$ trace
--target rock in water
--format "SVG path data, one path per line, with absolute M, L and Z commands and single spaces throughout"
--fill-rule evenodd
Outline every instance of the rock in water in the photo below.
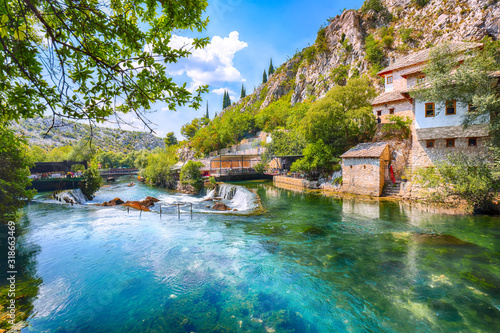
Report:
M 124 201 L 117 197 L 107 202 L 102 203 L 101 206 L 113 206 L 120 205 L 124 203 Z
M 139 202 L 135 201 L 128 201 L 121 205 L 133 208 L 139 210 L 146 211 L 150 211 L 148 207 L 141 205 Z
M 225 204 L 221 202 L 218 202 L 211 208 L 215 210 L 224 211 L 231 210 L 231 208 L 226 205 Z

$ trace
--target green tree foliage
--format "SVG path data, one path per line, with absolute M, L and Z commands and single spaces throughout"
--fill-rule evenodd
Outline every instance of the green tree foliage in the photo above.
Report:
M 149 153 L 144 153 L 136 158 L 136 163 L 140 168 L 140 175 L 146 179 L 150 183 L 162 187 L 173 188 L 175 183 L 173 167 L 178 161 L 178 159 L 175 146 L 171 146 L 164 149 L 156 149 Z
M 98 168 L 98 162 L 94 159 L 88 163 L 87 169 L 83 172 L 81 189 L 83 194 L 90 200 L 94 197 L 95 192 L 99 190 L 102 184 L 102 178 L 100 174 Z
M 226 89 L 224 92 L 223 100 L 223 104 L 222 108 L 224 109 L 230 106 L 231 104 L 231 100 L 229 94 L 229 93 Z
M 381 43 L 375 39 L 374 35 L 368 35 L 365 39 L 365 51 L 366 53 L 365 57 L 372 65 L 375 71 L 380 70 L 382 66 L 381 64 L 385 57 Z
M 345 85 L 347 81 L 349 73 L 350 67 L 349 65 L 343 65 L 341 64 L 334 68 L 330 71 L 330 77 L 336 85 Z
M 412 0 L 411 3 L 417 7 L 420 8 L 422 8 L 430 2 L 430 0 Z
M 200 129 L 190 141 L 190 145 L 198 152 L 205 155 L 212 151 L 219 150 L 237 142 L 246 135 L 255 132 L 255 120 L 253 115 L 248 112 L 241 112 L 237 107 L 226 111 L 222 116 L 214 118 L 208 125 Z
M 272 61 L 272 57 L 270 60 L 270 63 L 268 71 L 269 76 L 273 74 L 275 71 Z
M 338 163 L 340 162 L 340 158 L 338 158 L 338 153 L 333 146 L 326 144 L 321 139 L 316 142 L 308 144 L 303 151 L 304 157 L 294 162 L 291 166 L 291 171 L 295 172 L 318 173 L 327 173 L 338 169 Z
M 174 132 L 168 132 L 164 140 L 167 147 L 175 145 L 179 144 L 178 143 L 178 141 L 176 137 L 175 136 Z M 207 111 L 208 113 L 208 110 Z
M 188 140 L 193 138 L 202 125 L 199 118 L 194 118 L 191 122 L 191 123 L 184 124 L 181 128 L 181 133 L 184 137 L 188 139 Z
M 412 122 L 411 118 L 405 116 L 391 115 L 386 118 L 390 121 L 384 124 L 382 128 L 382 132 L 385 138 L 392 138 L 407 139 L 411 136 L 411 127 Z
M 402 28 L 399 30 L 400 34 L 401 41 L 406 44 L 413 41 L 413 35 L 412 37 L 413 29 L 413 28 L 409 27 L 411 28 Z
M 361 12 L 365 13 L 369 11 L 369 10 L 373 10 L 376 12 L 380 12 L 384 10 L 385 10 L 385 8 L 380 0 L 365 0 L 361 8 Z
M 320 53 L 326 53 L 329 51 L 328 42 L 326 36 L 326 29 L 323 25 L 318 31 L 316 41 L 315 40 L 316 51 Z
M 179 105 L 190 104 L 195 107 L 199 107 L 202 92 L 208 91 L 207 87 L 199 87 L 194 97 L 183 84 L 179 86 L 168 77 L 165 64 L 174 63 L 190 54 L 188 47 L 173 48 L 169 42 L 174 31 L 189 29 L 202 32 L 209 20 L 201 18 L 208 3 L 204 0 L 195 0 L 187 2 L 142 1 L 130 2 L 120 0 L 103 3 L 96 1 L 26 0 L 21 2 L 4 1 L 0 9 L 0 83 L 0 109 L 5 120 L 42 116 L 48 108 L 56 116 L 77 119 L 88 119 L 100 121 L 118 110 L 123 112 L 148 110 L 157 101 L 164 101 L 172 111 Z M 208 43 L 208 38 L 194 38 L 192 48 L 202 48 Z M 121 103 L 116 109 L 116 101 Z M 148 51 L 143 49 L 148 44 Z
M 298 155 L 302 154 L 302 150 L 306 147 L 307 143 L 302 133 L 296 130 L 291 131 L 277 130 L 272 131 L 272 141 L 266 145 L 267 149 L 263 155 L 263 159 L 267 161 L 271 160 L 275 156 Z
M 283 96 L 278 100 L 273 102 L 268 106 L 256 114 L 255 118 L 256 126 L 264 131 L 269 133 L 280 127 L 287 129 L 296 128 L 299 122 L 307 111 L 311 103 L 308 102 L 298 103 L 293 106 L 292 107 L 290 102 L 293 91 L 291 90 L 289 93 Z
M 370 141 L 374 134 L 376 127 L 376 121 L 372 111 L 370 100 L 375 97 L 376 93 L 370 82 L 366 77 L 350 79 L 345 86 L 336 86 L 329 91 L 326 96 L 313 104 L 306 114 L 301 122 L 301 129 L 309 143 L 314 143 L 322 140 L 325 145 L 331 146 L 337 157 L 349 148 L 360 142 Z
M 30 199 L 34 196 L 34 192 L 26 189 L 31 183 L 28 177 L 30 174 L 29 168 L 32 164 L 27 153 L 27 146 L 25 142 L 14 134 L 8 127 L 0 123 L 0 218 L 2 219 L 11 217 L 18 208 L 22 207 L 23 203 L 23 199 Z
M 204 166 L 201 162 L 197 162 L 190 160 L 181 168 L 180 175 L 180 180 L 181 184 L 186 185 L 192 185 L 195 189 L 200 190 L 203 185 L 203 180 L 201 175 L 200 168 Z
M 261 162 L 257 163 L 254 167 L 254 169 L 257 173 L 262 174 L 265 172 L 266 166 L 263 162 Z
M 240 99 L 246 97 L 246 89 L 243 84 L 242 84 L 240 96 Z
M 492 169 L 488 162 L 483 159 L 470 157 L 463 154 L 457 154 L 453 155 L 449 155 L 446 160 L 436 163 L 436 168 L 420 168 L 415 170 L 413 181 L 429 189 L 435 189 L 435 192 L 431 192 L 430 199 L 442 202 L 446 198 L 455 195 L 464 200 L 470 205 L 471 210 L 482 210 L 487 209 L 495 192 L 499 189 L 498 177 L 495 177 Z
M 394 28 L 392 27 L 384 27 L 386 26 L 379 28 L 379 35 L 381 39 L 381 45 L 385 48 L 391 48 L 394 40 Z
M 208 106 L 208 100 L 206 103 L 206 112 L 204 118 L 208 119 L 209 120 L 210 118 Z
M 482 49 L 477 49 L 466 51 L 462 64 L 458 66 L 460 59 L 449 44 L 438 47 L 431 53 L 431 57 L 424 71 L 426 73 L 427 83 L 426 87 L 412 92 L 411 96 L 419 100 L 428 100 L 443 103 L 448 100 L 455 100 L 463 105 L 472 105 L 476 108 L 466 114 L 463 124 L 467 125 L 490 116 L 490 125 L 495 144 L 500 144 L 500 94 L 499 85 L 495 84 L 498 80 L 491 77 L 491 72 L 500 70 L 500 43 L 486 39 Z
M 263 84 L 267 83 L 267 78 L 268 80 L 266 72 L 264 69 L 262 82 Z
M 189 104 L 198 108 L 201 101 L 200 93 L 208 91 L 207 87 L 199 87 L 195 97 L 182 85 L 178 86 L 168 76 L 165 64 L 174 63 L 190 54 L 189 48 L 172 48 L 168 42 L 174 31 L 188 29 L 200 32 L 206 27 L 208 20 L 201 17 L 208 3 L 203 0 L 184 2 L 138 1 L 131 3 L 123 1 L 111 1 L 104 4 L 96 1 L 72 2 L 57 0 L 29 0 L 20 2 L 5 2 L 0 8 L 0 81 L 0 108 L 6 120 L 42 116 L 48 107 L 54 115 L 77 119 L 88 119 L 100 121 L 118 110 L 123 112 L 148 110 L 155 101 L 164 101 L 172 111 L 179 105 Z M 208 43 L 208 38 L 194 38 L 193 48 L 202 48 Z M 148 45 L 149 51 L 144 51 L 144 45 Z M 121 103 L 116 109 L 116 101 Z

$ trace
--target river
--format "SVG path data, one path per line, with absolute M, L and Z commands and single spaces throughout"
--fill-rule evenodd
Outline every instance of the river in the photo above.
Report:
M 30 314 L 23 332 L 316 332 L 497 332 L 500 325 L 500 218 L 484 216 L 458 216 L 430 213 L 400 203 L 341 199 L 280 189 L 267 182 L 239 183 L 259 195 L 263 209 L 251 214 L 258 203 L 252 192 L 239 188 L 232 201 L 224 201 L 240 208 L 235 212 L 214 212 L 207 208 L 212 202 L 141 184 L 131 187 L 126 186 L 130 180 L 125 177 L 121 181 L 101 189 L 92 203 L 73 205 L 59 203 L 46 194 L 40 194 L 24 208 L 19 227 L 22 231 L 18 239 L 20 256 L 24 258 L 30 293 L 23 301 Z M 119 197 L 124 200 L 141 200 L 147 195 L 160 199 L 162 214 L 157 203 L 151 212 L 128 211 L 123 207 L 102 207 L 91 205 Z M 185 203 L 177 212 L 176 201 Z

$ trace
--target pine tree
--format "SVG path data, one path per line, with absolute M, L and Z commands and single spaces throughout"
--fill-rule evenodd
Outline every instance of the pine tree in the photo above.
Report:
M 242 83 L 240 98 L 242 98 L 246 97 L 246 89 Z
M 275 70 L 272 63 L 272 59 L 271 57 L 270 62 L 269 68 L 268 71 L 270 77 L 274 72 Z
M 206 103 L 206 112 L 205 117 L 208 119 L 210 119 L 209 115 L 208 104 L 208 100 Z
M 265 70 L 264 69 L 263 76 L 263 83 L 262 81 L 263 84 L 267 83 L 267 75 Z

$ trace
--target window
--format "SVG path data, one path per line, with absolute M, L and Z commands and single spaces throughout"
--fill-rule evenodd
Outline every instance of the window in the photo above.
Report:
M 425 117 L 434 117 L 435 113 L 435 107 L 434 103 L 426 103 L 425 106 Z
M 420 84 L 426 81 L 426 79 L 425 75 L 420 75 L 422 76 L 418 76 L 416 82 L 418 84 Z
M 380 110 L 378 111 L 377 112 L 377 116 L 381 116 L 382 115 L 382 111 Z
M 477 146 L 477 138 L 469 138 L 468 141 L 468 145 L 471 146 Z
M 456 101 L 454 100 L 450 100 L 452 101 L 446 101 L 445 106 L 445 114 L 448 115 L 452 115 L 456 114 Z
M 469 112 L 473 112 L 477 111 L 477 107 L 471 104 L 468 105 L 468 110 Z
M 426 147 L 429 148 L 434 148 L 435 146 L 435 140 L 427 140 L 426 143 Z
M 455 139 L 446 139 L 446 147 L 455 147 Z
M 393 82 L 393 76 L 388 76 L 387 79 L 387 84 L 392 84 Z
M 391 109 L 389 109 L 389 114 L 393 115 L 395 113 L 395 109 L 393 108 Z

